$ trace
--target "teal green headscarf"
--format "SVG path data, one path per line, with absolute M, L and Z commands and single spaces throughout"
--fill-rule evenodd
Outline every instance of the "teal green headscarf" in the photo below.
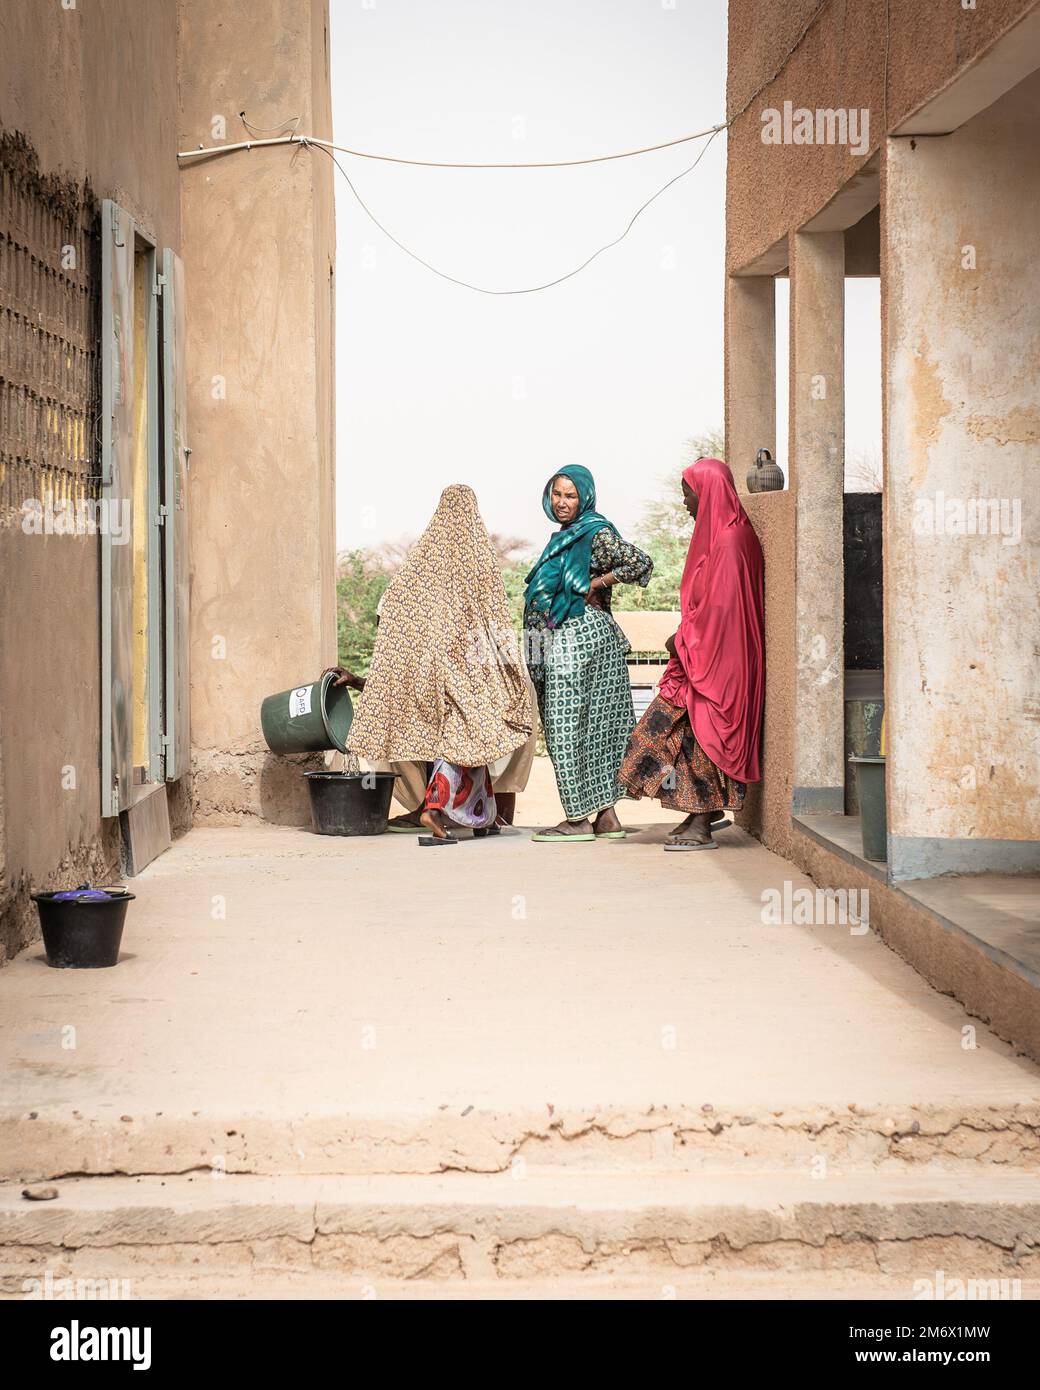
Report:
M 525 606 L 547 613 L 553 626 L 559 626 L 568 619 L 583 613 L 589 588 L 592 538 L 605 526 L 617 533 L 617 528 L 595 509 L 596 493 L 594 480 L 590 472 L 582 466 L 572 466 L 554 473 L 544 488 L 542 503 L 545 512 L 552 522 L 556 520 L 551 503 L 551 486 L 556 477 L 565 477 L 573 483 L 579 498 L 579 509 L 576 518 L 551 536 L 535 566 L 526 577 Z

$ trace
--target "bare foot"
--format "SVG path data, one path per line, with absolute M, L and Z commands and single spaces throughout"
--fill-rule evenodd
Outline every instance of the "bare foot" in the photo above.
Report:
M 670 832 L 669 838 L 687 836 L 697 818 L 696 814 L 691 813 Z M 707 813 L 709 823 L 712 827 L 719 822 L 728 819 L 726 810 L 721 810 Z
M 706 846 L 714 844 L 710 827 L 714 813 L 703 813 L 688 816 L 668 837 L 666 843 L 673 845 L 689 845 Z
M 594 821 L 594 833 L 603 834 L 617 832 L 623 829 L 614 807 L 608 807 L 598 813 Z
M 433 836 L 438 839 L 444 839 L 448 838 L 443 818 L 439 811 L 427 809 L 423 811 L 420 817 L 421 824 L 428 829 Z

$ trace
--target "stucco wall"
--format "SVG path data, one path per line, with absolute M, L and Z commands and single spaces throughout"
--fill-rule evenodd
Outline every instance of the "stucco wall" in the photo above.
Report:
M 791 270 L 789 478 L 796 495 L 796 723 L 794 749 L 795 806 L 799 811 L 841 813 L 844 805 L 844 669 L 843 595 L 844 365 L 844 238 L 841 231 L 794 234 L 789 238 Z
M 1040 305 L 1037 293 L 1036 231 L 1040 226 L 1040 71 L 983 113 L 944 139 L 892 140 L 885 167 L 884 208 L 888 354 L 885 518 L 886 674 L 889 750 L 889 824 L 894 872 L 904 878 L 942 869 L 1039 868 L 1040 834 L 1040 662 L 1040 547 L 1034 503 L 1040 433 Z M 972 520 L 970 507 L 980 498 L 995 501 L 1000 511 Z
M 732 270 L 749 264 L 789 231 L 804 224 L 854 175 L 890 130 L 1036 4 L 1034 0 L 986 0 L 974 10 L 964 10 L 958 0 L 891 0 L 891 36 L 886 39 L 886 5 L 876 0 L 831 0 L 779 73 L 728 132 L 727 265 Z M 816 0 L 730 0 L 727 111 L 731 118 L 776 69 L 818 6 Z M 859 158 L 843 146 L 764 145 L 760 112 L 767 107 L 782 109 L 785 99 L 806 108 L 868 107 L 870 114 L 870 149 Z
M 796 674 L 795 631 L 794 493 L 786 491 L 742 496 L 742 500 L 761 542 L 765 557 L 765 617 L 766 681 L 761 783 L 750 785 L 740 823 L 780 854 L 790 854 L 792 843 L 791 801 L 793 784 Z M 739 487 L 741 468 L 733 466 Z
M 317 150 L 270 147 L 187 163 L 182 172 L 183 241 L 187 275 L 192 561 L 192 710 L 193 788 L 197 821 L 228 822 L 256 815 L 279 822 L 302 823 L 308 815 L 298 764 L 265 754 L 258 713 L 263 696 L 314 680 L 335 657 L 332 357 L 333 165 Z M 214 118 L 226 121 L 226 144 L 248 138 L 238 113 L 266 129 L 299 115 L 301 133 L 331 134 L 326 0 L 180 0 L 180 149 L 214 144 Z
M 885 31 L 885 6 L 861 0 L 831 0 L 774 80 L 730 130 L 727 200 L 727 452 L 739 481 L 757 445 L 770 440 L 771 281 L 732 272 L 788 265 L 796 233 L 851 188 L 877 186 L 876 163 L 893 160 L 882 238 L 901 246 L 899 275 L 882 266 L 882 310 L 893 367 L 884 383 L 892 482 L 885 545 L 896 586 L 887 596 L 891 696 L 903 712 L 891 763 L 902 761 L 894 808 L 896 832 L 920 841 L 988 837 L 1013 849 L 1036 837 L 1036 669 L 1025 633 L 1036 631 L 1036 558 L 1028 543 L 980 562 L 951 554 L 936 567 L 909 538 L 911 492 L 900 488 L 900 471 L 917 450 L 920 477 L 932 490 L 1018 497 L 1029 507 L 1027 455 L 1036 451 L 1035 273 L 1028 239 L 1008 229 L 1037 225 L 1034 109 L 1031 153 L 1025 128 L 1004 143 L 988 123 L 1001 114 L 991 109 L 949 139 L 888 142 L 886 134 L 941 89 L 949 91 L 1021 17 L 1037 12 L 1036 0 L 997 0 L 970 12 L 951 0 L 891 0 L 891 36 Z M 792 304 L 790 493 L 746 499 L 766 556 L 768 660 L 764 783 L 749 797 L 744 821 L 770 845 L 807 866 L 805 838 L 790 826 L 797 720 L 806 718 L 798 687 L 796 508 L 813 506 L 812 496 L 799 496 L 799 455 L 812 443 L 797 430 L 799 374 L 812 371 L 813 332 L 794 332 L 805 304 Z M 732 116 L 781 62 L 817 9 L 816 0 L 730 0 L 729 112 Z M 810 108 L 869 107 L 870 145 L 861 158 L 840 146 L 763 145 L 760 111 L 787 101 Z M 955 280 L 946 252 L 976 240 L 989 246 L 991 259 L 980 277 Z M 915 377 L 929 362 L 933 371 L 934 429 L 924 442 L 914 438 L 928 412 L 906 407 Z M 979 781 L 968 798 L 952 790 L 949 779 L 974 762 Z M 917 857 L 921 873 L 955 866 Z M 931 325 L 927 352 L 917 340 L 918 324 Z M 816 583 L 820 566 L 809 564 L 802 583 Z M 923 796 L 919 777 L 935 777 L 934 789 Z M 964 698 L 973 687 L 980 697 L 966 711 Z M 962 661 L 967 684 L 954 679 Z
M 176 248 L 179 243 L 179 182 L 175 158 L 177 131 L 176 76 L 177 14 L 172 4 L 142 4 L 140 0 L 95 0 L 66 11 L 57 3 L 5 4 L 0 11 L 0 51 L 4 56 L 0 101 L 0 125 L 23 132 L 31 140 L 44 171 L 61 171 L 77 179 L 88 176 L 98 197 L 116 198 L 156 240 Z
M 0 520 L 0 763 L 4 876 L 0 899 L 0 961 L 35 935 L 35 914 L 26 894 L 32 889 L 84 878 L 103 879 L 118 868 L 118 825 L 101 821 L 99 790 L 99 547 L 97 538 L 22 534 L 19 512 L 10 510 Z M 179 190 L 176 163 L 176 13 L 172 6 L 143 4 L 138 0 L 96 0 L 67 11 L 58 4 L 5 4 L 0 10 L 0 53 L 4 54 L 0 95 L 0 129 L 22 132 L 38 157 L 41 172 L 89 182 L 96 196 L 118 199 L 162 245 L 179 246 Z M 68 768 L 75 769 L 75 787 L 61 785 L 69 781 Z

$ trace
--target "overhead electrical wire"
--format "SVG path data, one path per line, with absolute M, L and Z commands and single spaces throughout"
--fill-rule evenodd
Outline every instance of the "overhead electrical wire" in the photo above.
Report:
M 205 147 L 179 152 L 178 159 L 226 154 L 237 150 L 282 144 L 308 143 L 359 158 L 408 166 L 445 169 L 502 170 L 565 168 L 608 162 L 635 157 L 680 145 L 717 133 L 726 128 L 725 122 L 660 144 L 614 153 L 569 160 L 522 162 L 470 162 L 421 160 L 359 150 L 312 136 L 300 136 L 295 132 L 275 138 L 243 141 L 234 144 Z M 243 111 L 239 116 L 250 132 L 258 128 L 250 126 Z M 280 130 L 291 121 L 287 121 L 271 129 Z
M 637 209 L 622 232 L 613 240 L 601 246 L 573 269 L 549 281 L 531 286 L 508 289 L 494 289 L 477 285 L 443 271 L 410 249 L 383 225 L 367 205 L 333 152 L 328 149 L 324 150 L 339 170 L 359 205 L 376 227 L 403 252 L 438 277 L 475 292 L 491 296 L 514 296 L 533 293 L 552 288 L 577 275 L 601 255 L 620 243 L 628 234 L 642 213 L 670 187 L 695 169 L 718 132 L 713 131 L 692 165 L 677 174 L 661 187 Z
M 244 126 L 251 135 L 269 136 L 277 132 L 282 132 L 287 125 L 292 125 L 292 131 L 285 138 L 290 140 L 297 135 L 302 115 L 289 118 L 278 125 L 270 128 L 262 128 L 252 125 L 246 118 L 245 112 L 241 111 L 239 115 Z
M 421 160 L 358 150 L 317 137 L 298 134 L 300 115 L 265 130 L 249 123 L 243 110 L 239 116 L 248 131 L 263 138 L 179 152 L 178 159 L 214 157 L 240 150 L 288 144 L 318 149 L 327 155 L 343 177 L 356 201 L 375 226 L 406 255 L 440 278 L 466 289 L 491 296 L 512 296 L 533 293 L 552 288 L 574 277 L 599 257 L 625 239 L 643 212 L 665 192 L 697 167 L 716 136 L 746 112 L 760 94 L 775 81 L 817 20 L 833 0 L 822 0 L 804 23 L 795 41 L 772 72 L 727 120 L 698 132 L 654 145 L 608 154 L 569 160 L 521 162 L 474 162 Z M 637 209 L 619 236 L 600 247 L 573 269 L 542 284 L 514 289 L 492 289 L 474 284 L 441 270 L 409 248 L 380 221 L 368 206 L 336 156 L 337 152 L 360 158 L 414 167 L 469 170 L 520 170 L 576 167 L 638 157 L 706 137 L 707 141 L 692 164 L 671 178 Z M 289 134 L 271 135 L 271 131 L 282 131 L 290 124 L 293 128 Z
M 311 136 L 292 134 L 182 152 L 178 157 L 211 156 L 230 153 L 236 150 L 285 144 L 315 148 L 328 156 L 344 179 L 357 203 L 376 227 L 405 254 L 435 275 L 451 283 L 474 292 L 496 297 L 525 295 L 552 288 L 574 277 L 599 257 L 625 239 L 643 212 L 667 190 L 695 169 L 717 135 L 725 129 L 725 125 L 717 125 L 699 132 L 660 144 L 630 151 L 575 160 L 516 164 L 435 162 L 369 154 Z M 383 224 L 367 204 L 336 155 L 336 151 L 361 157 L 414 166 L 453 169 L 536 169 L 571 167 L 634 157 L 706 137 L 707 141 L 692 164 L 672 177 L 636 210 L 621 233 L 611 241 L 601 246 L 570 271 L 538 285 L 506 289 L 495 289 L 477 285 L 440 269 L 407 246 Z M 239 115 L 250 132 L 261 129 L 250 125 L 243 112 Z M 282 129 L 300 118 L 296 117 L 271 129 Z

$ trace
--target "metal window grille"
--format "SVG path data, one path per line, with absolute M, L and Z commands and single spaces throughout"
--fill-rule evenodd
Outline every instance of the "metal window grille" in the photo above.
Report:
M 0 506 L 18 509 L 27 498 L 61 500 L 97 497 L 100 469 L 100 268 L 99 205 L 89 186 L 40 172 L 35 152 L 21 135 L 0 131 Z

